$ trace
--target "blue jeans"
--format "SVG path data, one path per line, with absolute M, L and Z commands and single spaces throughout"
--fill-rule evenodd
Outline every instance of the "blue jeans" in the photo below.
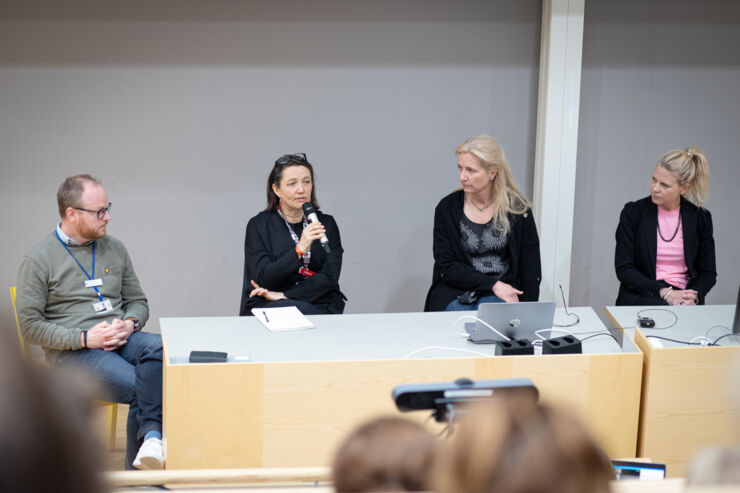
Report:
M 481 303 L 503 303 L 504 301 L 498 297 L 494 295 L 488 295 L 486 296 L 481 296 L 476 303 L 466 304 L 462 304 L 456 299 L 449 303 L 445 309 L 445 311 L 476 311 Z
M 127 425 L 127 440 L 125 465 L 126 469 L 132 469 L 132 464 L 145 435 L 150 431 L 162 432 L 162 344 L 160 335 L 144 332 L 136 332 L 131 335 L 125 345 L 116 351 L 105 351 L 101 349 L 86 349 L 65 351 L 60 354 L 56 362 L 57 366 L 72 366 L 81 368 L 99 383 L 104 392 L 101 398 L 109 401 L 130 404 Z

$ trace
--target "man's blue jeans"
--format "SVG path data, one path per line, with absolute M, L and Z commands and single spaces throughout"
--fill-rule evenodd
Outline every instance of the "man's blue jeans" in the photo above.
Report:
M 116 351 L 105 351 L 101 349 L 86 349 L 65 351 L 61 353 L 56 362 L 56 366 L 73 366 L 82 369 L 100 383 L 105 393 L 101 398 L 109 401 L 130 404 L 127 425 L 127 438 L 125 468 L 130 469 L 145 435 L 150 431 L 162 432 L 162 344 L 160 335 L 144 332 L 132 333 L 125 345 Z

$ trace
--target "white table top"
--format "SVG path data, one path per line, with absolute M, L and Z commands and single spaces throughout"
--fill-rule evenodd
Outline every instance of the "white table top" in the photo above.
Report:
M 652 318 L 655 322 L 655 328 L 651 329 L 643 328 L 639 329 L 647 336 L 658 336 L 683 341 L 693 341 L 701 345 L 701 336 L 713 341 L 725 334 L 731 333 L 735 309 L 735 305 L 702 305 L 700 306 L 607 306 L 606 309 L 622 328 L 627 329 L 633 333 L 636 326 L 638 315 Z M 730 336 L 723 339 L 717 343 L 724 346 L 735 346 L 740 345 L 740 337 Z M 687 347 L 687 344 L 659 339 L 661 346 L 674 348 Z
M 477 345 L 469 342 L 463 325 L 467 320 L 458 320 L 466 312 L 355 314 L 308 316 L 316 328 L 305 330 L 277 333 L 271 333 L 254 317 L 210 317 L 160 318 L 161 333 L 172 364 L 187 363 L 191 350 L 228 352 L 228 361 L 280 362 L 364 360 L 418 358 L 448 358 L 493 356 L 494 345 Z M 607 330 L 591 307 L 569 308 L 580 316 L 580 323 L 566 329 L 581 339 Z M 590 354 L 639 351 L 626 338 L 623 350 L 612 337 L 602 335 L 583 341 L 583 352 Z M 556 309 L 554 324 L 564 324 L 570 321 L 562 309 Z M 566 332 L 553 332 L 554 338 Z

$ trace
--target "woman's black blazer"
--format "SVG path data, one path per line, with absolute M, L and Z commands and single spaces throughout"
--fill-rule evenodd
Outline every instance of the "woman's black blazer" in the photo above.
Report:
M 248 298 L 252 289 L 250 279 L 268 290 L 282 292 L 287 298 L 318 304 L 328 304 L 331 313 L 343 313 L 345 298 L 339 288 L 338 280 L 341 272 L 343 250 L 338 227 L 332 216 L 318 211 L 319 220 L 325 227 L 331 253 L 326 254 L 319 241 L 312 242 L 309 269 L 315 272 L 315 276 L 305 277 L 298 272 L 304 261 L 295 253 L 295 244 L 284 221 L 277 212 L 268 212 L 264 211 L 250 219 L 247 226 L 244 245 L 245 259 L 242 297 L 240 307 L 240 315 L 250 315 L 251 308 L 263 303 L 264 299 L 259 297 Z
M 541 279 L 541 265 L 538 236 L 534 219 L 531 211 L 521 214 L 509 214 L 510 230 L 507 237 L 510 270 L 501 277 L 478 272 L 472 265 L 460 241 L 460 220 L 463 214 L 464 192 L 460 189 L 443 198 L 435 209 L 433 244 L 434 264 L 432 285 L 428 292 L 425 304 L 425 311 L 443 311 L 450 302 L 466 291 L 477 291 L 491 293 L 492 286 L 499 280 L 507 283 L 524 292 L 520 297 L 520 301 L 537 301 L 539 297 L 539 286 Z
M 615 268 L 620 284 L 616 305 L 629 305 L 664 304 L 659 295 L 660 288 L 670 286 L 666 281 L 656 280 L 657 228 L 658 221 L 657 207 L 649 197 L 633 202 L 628 202 L 622 210 L 616 233 Z M 698 291 L 698 303 L 703 305 L 706 295 L 716 282 L 716 263 L 712 219 L 709 211 L 681 198 L 680 215 L 683 231 L 685 263 L 688 269 L 689 279 L 686 289 L 692 289 Z

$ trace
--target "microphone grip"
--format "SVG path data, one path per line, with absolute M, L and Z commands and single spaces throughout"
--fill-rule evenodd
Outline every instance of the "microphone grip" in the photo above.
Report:
M 327 236 L 325 234 L 321 236 L 320 241 L 321 244 L 327 254 L 331 252 L 330 246 L 329 245 Z M 319 222 L 317 214 L 313 212 L 307 215 L 307 220 L 311 223 Z

